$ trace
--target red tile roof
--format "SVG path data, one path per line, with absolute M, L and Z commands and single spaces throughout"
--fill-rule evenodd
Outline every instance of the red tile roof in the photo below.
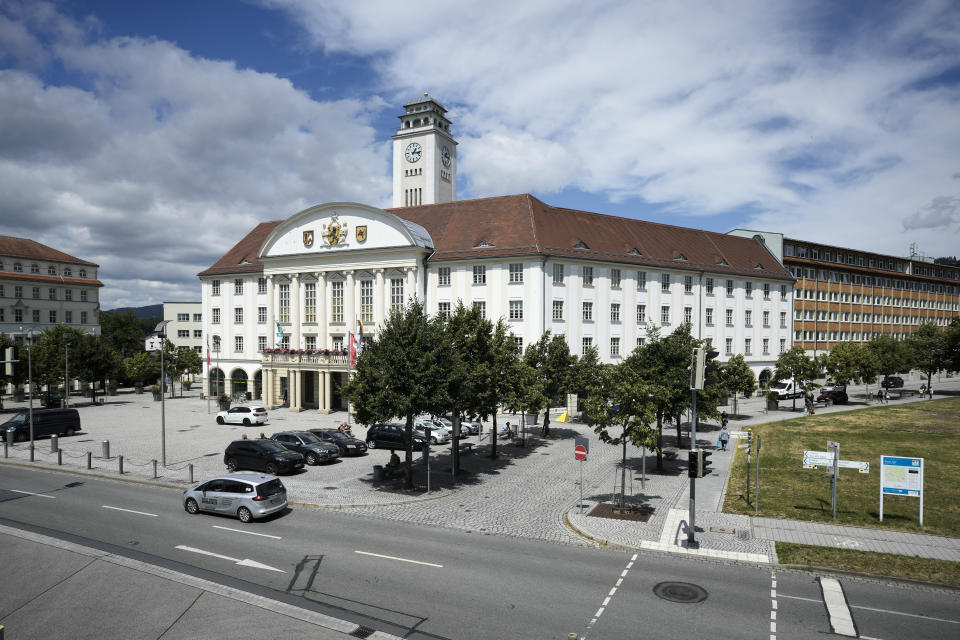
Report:
M 391 213 L 421 225 L 431 234 L 435 251 L 429 259 L 435 261 L 538 255 L 560 256 L 574 259 L 641 265 L 662 268 L 743 275 L 791 281 L 795 279 L 761 243 L 754 239 L 682 227 L 549 206 L 529 194 L 448 202 L 422 206 L 387 209 Z M 263 271 L 255 256 L 265 238 L 282 220 L 260 224 L 216 263 L 199 276 Z
M 32 260 L 41 260 L 96 267 L 100 266 L 94 263 L 74 257 L 30 239 L 20 238 L 0 235 L 0 256 Z

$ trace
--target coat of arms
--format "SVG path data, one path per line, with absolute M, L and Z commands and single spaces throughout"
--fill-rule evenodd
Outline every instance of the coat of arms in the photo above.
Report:
M 347 239 L 348 229 L 346 223 L 340 222 L 336 213 L 333 213 L 330 224 L 323 226 L 323 232 L 322 236 L 328 246 L 335 246 L 344 243 Z
M 356 241 L 362 243 L 367 239 L 367 229 L 366 225 L 356 226 Z
M 314 234 L 313 230 L 303 231 L 303 243 L 305 247 L 312 247 L 314 240 Z

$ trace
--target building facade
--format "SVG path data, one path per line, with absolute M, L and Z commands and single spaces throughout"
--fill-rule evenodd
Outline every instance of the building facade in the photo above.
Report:
M 166 326 L 167 337 L 177 349 L 186 348 L 196 351 L 200 355 L 204 355 L 203 342 L 202 304 L 199 300 L 195 302 L 163 302 L 163 320 L 169 322 Z
M 59 324 L 96 334 L 100 334 L 99 315 L 99 291 L 103 285 L 97 278 L 98 265 L 69 255 L 32 240 L 0 235 L 0 331 L 21 340 L 23 332 L 30 330 L 40 332 Z

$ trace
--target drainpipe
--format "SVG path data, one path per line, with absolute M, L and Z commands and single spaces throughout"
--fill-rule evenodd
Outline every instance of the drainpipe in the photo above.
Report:
M 548 287 L 546 267 L 548 256 L 544 256 L 541 270 L 542 274 L 542 287 L 543 291 L 542 296 L 541 323 L 541 337 L 546 331 L 546 319 L 547 297 L 546 291 Z M 569 337 L 568 339 L 568 345 L 569 343 Z

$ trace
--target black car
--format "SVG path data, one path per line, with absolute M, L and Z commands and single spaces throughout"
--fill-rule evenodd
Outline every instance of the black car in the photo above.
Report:
M 341 456 L 338 446 L 323 442 L 315 435 L 307 431 L 288 431 L 272 434 L 271 439 L 279 443 L 290 450 L 300 452 L 308 465 L 317 465 L 321 462 L 333 462 Z
M 81 430 L 80 416 L 76 409 L 36 409 L 32 411 L 33 421 L 33 438 L 56 435 L 72 436 Z M 30 411 L 22 410 L 0 425 L 0 435 L 7 438 L 7 432 L 12 432 L 14 441 L 21 442 L 30 440 Z
M 823 391 L 817 398 L 817 402 L 824 402 L 828 401 L 833 404 L 844 404 L 848 402 L 848 394 L 843 389 L 832 389 L 834 390 Z
M 307 430 L 325 443 L 332 444 L 338 447 L 341 456 L 359 456 L 367 453 L 367 446 L 364 441 L 357 439 L 335 429 L 312 429 Z
M 224 463 L 232 473 L 240 469 L 263 471 L 272 475 L 280 473 L 290 473 L 303 468 L 304 458 L 301 454 L 289 450 L 274 440 L 264 439 L 251 440 L 243 439 L 231 442 L 225 450 L 224 455 Z
M 904 384 L 902 377 L 896 376 L 888 376 L 882 381 L 881 386 L 884 388 L 902 388 Z
M 379 423 L 371 426 L 367 431 L 366 440 L 368 447 L 373 448 L 395 449 L 406 450 L 406 430 L 404 425 Z M 425 438 L 417 434 L 413 434 L 412 446 L 413 450 L 417 451 L 422 450 L 427 443 Z

